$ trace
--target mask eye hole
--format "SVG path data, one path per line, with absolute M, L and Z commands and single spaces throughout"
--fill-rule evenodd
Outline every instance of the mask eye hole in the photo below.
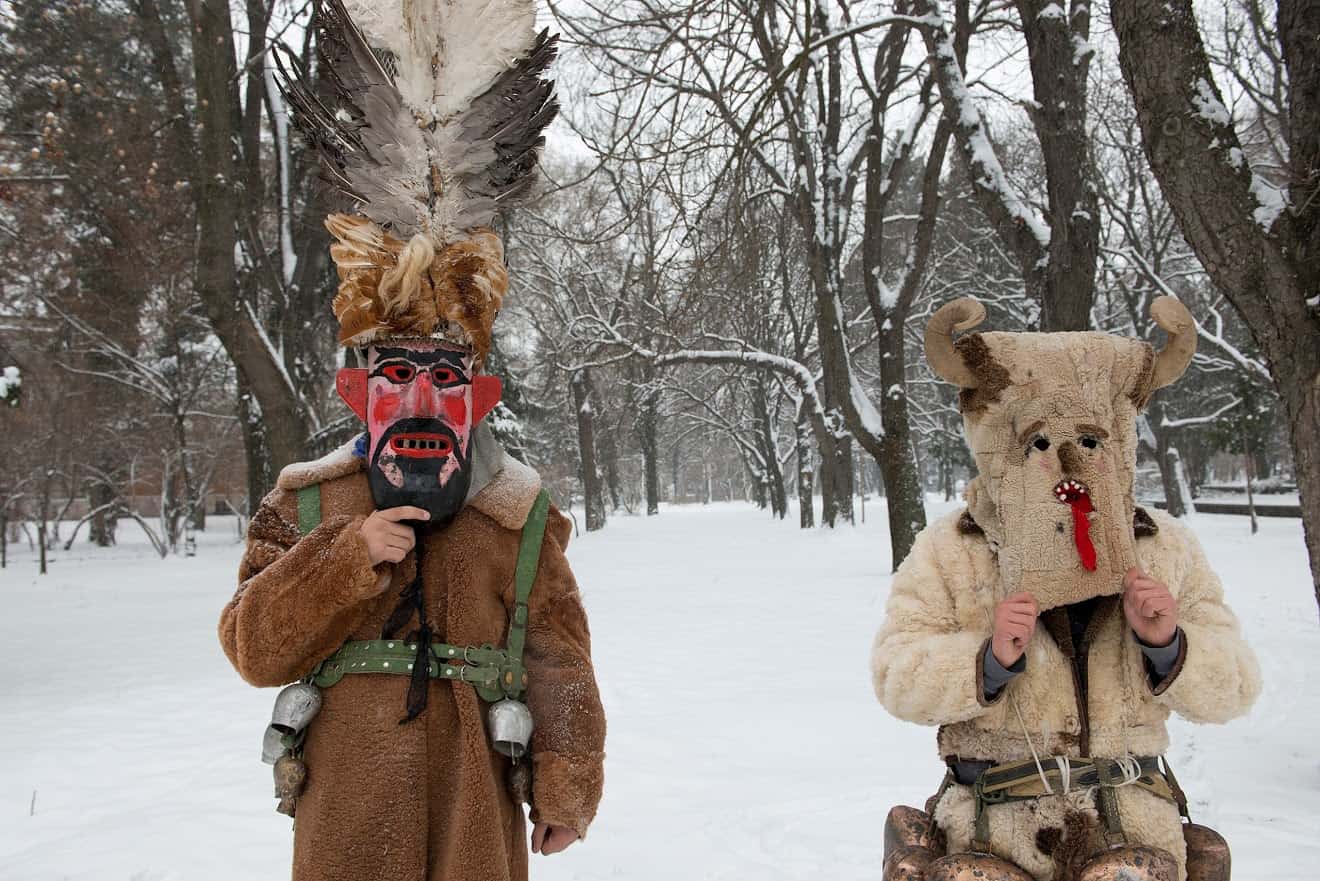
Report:
M 434 367 L 432 374 L 433 382 L 438 386 L 444 386 L 456 384 L 460 379 L 459 375 L 453 368 L 444 366 Z
M 1099 448 L 1100 442 L 1098 438 L 1089 435 L 1085 435 L 1080 438 L 1080 443 L 1084 448 L 1093 450 Z
M 1031 446 L 1040 451 L 1045 451 L 1049 449 L 1050 445 L 1050 441 L 1046 438 L 1042 436 L 1038 436 L 1032 441 Z
M 410 382 L 416 375 L 416 368 L 407 364 L 391 364 L 383 367 L 380 372 L 389 380 L 394 383 L 399 384 Z

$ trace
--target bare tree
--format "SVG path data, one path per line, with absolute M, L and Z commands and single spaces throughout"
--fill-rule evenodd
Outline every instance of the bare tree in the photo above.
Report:
M 1313 2 L 1282 0 L 1277 5 L 1273 47 L 1287 75 L 1286 106 L 1279 107 L 1287 147 L 1286 174 L 1281 187 L 1252 165 L 1217 85 L 1191 0 L 1152 4 L 1129 0 L 1111 0 L 1111 12 L 1119 43 L 1120 66 L 1134 98 L 1146 155 L 1186 239 L 1214 283 L 1240 312 L 1265 358 L 1288 419 L 1316 600 L 1320 605 L 1320 260 L 1320 95 L 1320 11 Z

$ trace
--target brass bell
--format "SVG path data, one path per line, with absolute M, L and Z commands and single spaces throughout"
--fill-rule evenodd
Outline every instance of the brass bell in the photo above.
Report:
M 1085 864 L 1078 876 L 1078 881 L 1180 881 L 1176 859 L 1165 850 L 1146 846 L 1117 845 L 1100 853 Z
M 925 881 L 1034 881 L 1033 877 L 1024 870 L 1009 861 L 984 853 L 960 853 L 940 858 L 931 863 L 926 872 Z
M 918 845 L 899 845 L 891 850 L 887 848 L 883 866 L 882 881 L 925 881 L 929 867 L 939 856 L 929 848 Z
M 884 851 L 886 856 L 902 846 L 919 846 L 932 850 L 936 856 L 943 855 L 945 848 L 943 833 L 934 823 L 930 815 L 926 812 L 912 807 L 900 805 L 891 809 L 886 819 L 884 837 Z
M 1187 881 L 1229 881 L 1231 868 L 1231 856 L 1228 844 L 1222 836 L 1211 828 L 1193 823 L 1183 825 L 1183 833 L 1187 849 Z
M 303 792 L 307 776 L 306 766 L 300 759 L 290 755 L 284 755 L 276 761 L 273 770 L 275 786 L 275 796 L 280 799 L 277 811 L 292 817 L 294 813 L 296 800 Z

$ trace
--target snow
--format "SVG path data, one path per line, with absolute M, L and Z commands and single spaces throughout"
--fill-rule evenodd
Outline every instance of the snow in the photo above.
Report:
M 875 438 L 884 438 L 885 432 L 881 415 L 879 411 L 872 402 L 866 390 L 861 384 L 856 374 L 851 374 L 850 381 L 850 391 L 853 404 L 858 414 L 864 429 Z
M 1198 78 L 1194 84 L 1197 94 L 1192 97 L 1192 102 L 1200 116 L 1211 123 L 1218 126 L 1229 126 L 1231 122 L 1231 115 L 1225 106 L 1218 98 L 1212 85 L 1205 78 Z
M 0 373 L 0 401 L 8 399 L 12 389 L 16 390 L 20 387 L 22 382 L 20 369 L 16 366 L 6 366 Z
M 1036 17 L 1039 20 L 1062 20 L 1066 18 L 1065 13 L 1062 7 L 1056 3 L 1050 3 L 1039 11 Z
M 1249 190 L 1256 199 L 1257 205 L 1253 212 L 1253 218 L 1260 227 L 1267 232 L 1271 229 L 1277 219 L 1287 206 L 1287 199 L 1284 191 L 1270 183 L 1258 174 L 1253 173 Z
M 593 648 L 609 722 L 606 796 L 588 840 L 551 859 L 532 856 L 532 877 L 540 881 L 671 881 L 677 877 L 729 881 L 877 880 L 884 816 L 893 803 L 920 805 L 942 778 L 932 730 L 891 719 L 871 695 L 867 660 L 891 580 L 884 504 L 868 499 L 865 524 L 833 530 L 797 530 L 795 512 L 778 522 L 746 504 L 664 507 L 660 517 L 613 517 L 604 531 L 575 538 L 568 549 L 591 617 Z M 289 878 L 291 822 L 275 813 L 269 767 L 259 762 L 259 742 L 275 691 L 244 686 L 221 654 L 214 633 L 219 610 L 231 595 L 239 552 L 232 519 L 212 517 L 194 558 L 156 559 L 141 537 L 125 526 L 121 546 L 52 553 L 51 575 L 41 579 L 27 546 L 11 546 L 10 568 L 0 571 L 0 633 L 9 657 L 0 687 L 0 875 L 8 881 L 276 881 Z M 1311 879 L 1320 856 L 1320 762 L 1313 743 L 1320 696 L 1308 679 L 1320 642 L 1299 520 L 1264 518 L 1254 538 L 1243 517 L 1201 515 L 1192 521 L 1262 662 L 1266 690 L 1251 716 L 1223 727 L 1172 722 L 1172 762 L 1192 800 L 1193 817 L 1228 836 L 1238 878 L 1280 881 Z M 933 501 L 932 518 L 953 508 Z

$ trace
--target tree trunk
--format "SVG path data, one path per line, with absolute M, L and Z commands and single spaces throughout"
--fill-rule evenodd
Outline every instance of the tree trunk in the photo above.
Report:
M 1134 99 L 1146 155 L 1183 233 L 1213 282 L 1236 307 L 1266 359 L 1288 420 L 1316 602 L 1320 607 L 1320 312 L 1313 303 L 1320 286 L 1320 200 L 1314 194 L 1320 175 L 1320 25 L 1320 7 L 1307 0 L 1281 0 L 1278 5 L 1278 32 L 1288 73 L 1290 210 L 1281 210 L 1269 184 L 1251 171 L 1229 114 L 1214 111 L 1222 105 L 1190 0 L 1171 0 L 1155 4 L 1137 0 L 1111 0 L 1111 15 L 1118 38 L 1120 67 Z
M 797 480 L 800 528 L 809 529 L 814 528 L 814 469 L 811 445 L 811 427 L 804 408 L 800 408 L 795 423 L 795 451 L 797 463 Z
M 116 515 L 111 510 L 100 510 L 91 520 L 88 538 L 98 547 L 109 547 L 115 544 Z M 88 491 L 89 504 L 92 510 L 102 509 L 115 499 L 115 489 L 103 480 L 98 479 L 93 482 Z
M 579 445 L 586 525 L 587 531 L 597 531 L 605 526 L 606 514 L 601 476 L 598 469 L 594 430 L 594 412 L 589 393 L 589 377 L 585 369 L 571 374 L 570 383 L 577 416 Z
M 768 495 L 768 501 L 774 516 L 781 519 L 785 517 L 787 504 L 783 472 L 778 459 L 778 451 L 774 435 L 774 421 L 771 415 L 769 405 L 764 374 L 760 373 L 752 377 L 752 404 L 756 422 L 756 444 L 764 463 L 765 491 Z
M 881 384 L 885 390 L 881 412 L 884 434 L 879 464 L 886 492 L 892 565 L 895 570 L 909 552 L 917 535 L 927 525 L 921 481 L 916 464 L 910 454 L 912 447 L 905 381 L 905 366 L 902 323 L 895 326 L 891 320 L 889 329 L 882 334 L 880 366 Z
M 658 469 L 658 431 L 657 404 L 655 394 L 646 393 L 642 398 L 637 419 L 637 435 L 643 459 L 643 466 L 647 516 L 658 515 L 660 495 Z
M 239 235 L 246 199 L 240 154 L 241 134 L 233 28 L 228 3 L 223 0 L 191 0 L 187 3 L 192 27 L 192 53 L 200 136 L 197 140 L 197 172 L 193 182 L 198 223 L 196 285 L 209 322 L 264 414 L 274 414 L 263 427 L 263 443 L 247 450 L 249 472 L 261 477 L 303 457 L 310 433 L 309 417 L 278 354 L 271 347 L 241 291 L 235 257 L 243 243 Z M 265 485 L 250 500 L 251 509 L 269 486 Z M 254 438 L 245 430 L 245 442 Z
M 1157 435 L 1157 448 L 1155 457 L 1159 468 L 1166 502 L 1166 510 L 1173 517 L 1180 518 L 1191 512 L 1189 500 L 1184 498 L 1183 483 L 1179 473 L 1181 465 L 1177 449 L 1170 446 L 1167 429 Z
M 671 480 L 671 491 L 672 501 L 676 503 L 681 497 L 681 491 L 680 476 L 681 472 L 680 447 L 680 440 L 676 437 L 671 447 L 670 456 Z

